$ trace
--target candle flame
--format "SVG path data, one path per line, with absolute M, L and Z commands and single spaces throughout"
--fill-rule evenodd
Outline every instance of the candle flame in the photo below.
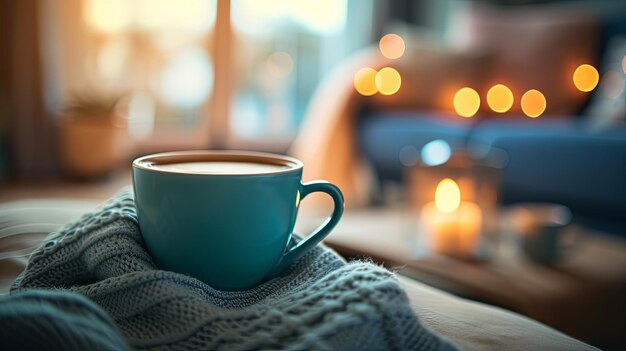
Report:
M 438 210 L 445 213 L 451 213 L 458 209 L 460 202 L 461 195 L 460 190 L 456 182 L 449 178 L 447 178 L 440 181 L 436 189 L 435 196 L 435 205 Z

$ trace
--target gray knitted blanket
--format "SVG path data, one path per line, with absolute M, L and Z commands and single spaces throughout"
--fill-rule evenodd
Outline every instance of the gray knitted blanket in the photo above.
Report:
M 407 297 L 390 272 L 370 263 L 346 263 L 330 250 L 320 246 L 312 250 L 280 276 L 249 291 L 235 292 L 218 291 L 191 277 L 158 269 L 145 249 L 138 226 L 132 195 L 124 191 L 100 208 L 50 235 L 31 257 L 27 268 L 13 284 L 12 294 L 29 289 L 51 289 L 71 291 L 85 296 L 99 306 L 111 317 L 128 344 L 136 349 L 159 350 L 248 350 L 252 349 L 323 350 L 456 350 L 455 346 L 424 328 L 409 306 Z

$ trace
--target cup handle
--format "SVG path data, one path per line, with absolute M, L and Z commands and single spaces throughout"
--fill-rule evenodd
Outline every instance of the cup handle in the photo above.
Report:
M 285 269 L 325 238 L 336 225 L 342 216 L 344 209 L 344 200 L 343 195 L 339 188 L 333 184 L 325 181 L 314 181 L 302 185 L 301 192 L 301 198 L 302 200 L 311 193 L 318 192 L 323 192 L 331 196 L 334 203 L 334 208 L 332 214 L 315 230 L 309 235 L 285 252 L 280 260 L 272 269 L 268 275 L 267 280 L 277 276 Z

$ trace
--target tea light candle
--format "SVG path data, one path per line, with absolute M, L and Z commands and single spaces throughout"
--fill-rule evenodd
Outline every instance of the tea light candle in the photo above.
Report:
M 435 194 L 435 201 L 427 204 L 422 208 L 421 217 L 424 226 L 430 237 L 434 251 L 443 254 L 461 257 L 470 257 L 474 255 L 480 239 L 480 233 L 482 222 L 482 212 L 479 206 L 472 202 L 461 202 L 460 190 L 457 184 L 452 179 L 446 178 L 438 184 Z

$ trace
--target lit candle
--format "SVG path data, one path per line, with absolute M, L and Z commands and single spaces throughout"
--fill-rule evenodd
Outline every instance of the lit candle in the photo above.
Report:
M 482 212 L 476 204 L 472 202 L 461 201 L 461 195 L 459 187 L 452 179 L 446 178 L 439 183 L 436 190 L 434 202 L 430 202 L 423 207 L 421 217 L 424 226 L 430 237 L 434 251 L 443 254 L 461 257 L 471 257 L 475 255 L 480 238 L 480 233 L 482 222 Z

